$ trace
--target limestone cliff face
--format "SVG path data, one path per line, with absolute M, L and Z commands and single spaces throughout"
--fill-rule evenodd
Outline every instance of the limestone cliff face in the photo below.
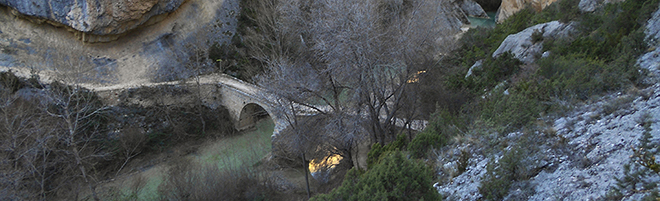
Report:
M 0 0 L 0 4 L 12 8 L 14 13 L 45 20 L 52 24 L 59 24 L 67 26 L 77 31 L 93 35 L 116 35 L 124 33 L 141 25 L 146 23 L 151 19 L 163 14 L 169 13 L 177 9 L 185 0 Z
M 537 10 L 541 10 L 551 4 L 558 0 L 503 0 L 497 12 L 496 19 L 496 23 L 501 23 L 509 17 L 515 13 L 522 9 L 527 5 L 530 5 Z
M 236 30 L 239 0 L 187 0 L 173 12 L 150 17 L 162 20 L 152 24 L 146 22 L 122 35 L 98 35 L 86 34 L 84 42 L 72 34 L 70 26 L 51 26 L 49 20 L 41 24 L 34 22 L 37 17 L 17 17 L 11 14 L 13 8 L 6 6 L 0 6 L 0 72 L 9 70 L 27 78 L 34 72 L 47 82 L 58 80 L 79 83 L 88 87 L 99 87 L 120 85 L 131 86 L 189 77 L 195 73 L 184 65 L 190 57 L 191 52 L 190 47 L 202 47 L 198 44 L 207 45 L 229 43 Z M 97 37 L 93 40 L 115 38 L 115 40 L 107 40 L 102 43 L 91 43 L 87 38 L 91 35 Z M 160 10 L 158 2 L 150 9 Z M 76 30 L 75 34 L 85 33 Z

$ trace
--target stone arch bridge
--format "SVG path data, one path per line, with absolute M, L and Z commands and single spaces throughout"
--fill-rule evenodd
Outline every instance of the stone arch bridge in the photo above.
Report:
M 228 110 L 235 127 L 238 131 L 253 128 L 258 120 L 267 116 L 271 118 L 275 124 L 273 135 L 277 135 L 282 130 L 286 127 L 283 116 L 277 110 L 274 98 L 264 94 L 262 89 L 257 86 L 232 77 L 224 74 L 217 74 L 215 75 L 204 76 L 185 82 L 172 82 L 152 83 L 135 86 L 87 87 L 94 89 L 97 93 L 107 104 L 114 105 L 124 102 L 125 103 L 138 104 L 143 106 L 156 105 L 177 105 L 193 103 L 195 101 L 201 100 L 203 104 L 212 108 L 223 106 Z
M 189 80 L 184 82 L 180 81 L 173 82 L 151 83 L 132 87 L 128 86 L 96 87 L 84 87 L 94 89 L 107 104 L 114 105 L 124 102 L 124 103 L 139 104 L 144 106 L 155 105 L 183 105 L 193 103 L 199 99 L 207 106 L 214 108 L 221 106 L 227 108 L 235 127 L 238 131 L 249 129 L 254 127 L 259 119 L 263 117 L 268 116 L 272 119 L 275 125 L 273 135 L 274 137 L 287 127 L 285 115 L 278 108 L 276 97 L 264 93 L 264 90 L 257 86 L 224 74 L 217 74 L 215 75 L 202 76 L 195 79 Z M 420 131 L 426 126 L 427 122 L 422 120 L 414 120 L 410 126 L 411 129 Z M 399 126 L 405 126 L 405 121 L 397 118 L 395 123 Z M 130 91 L 143 90 L 139 93 Z M 315 113 L 310 110 L 310 114 Z

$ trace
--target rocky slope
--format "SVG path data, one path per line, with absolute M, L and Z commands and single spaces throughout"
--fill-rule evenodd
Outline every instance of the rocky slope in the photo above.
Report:
M 479 191 L 489 163 L 504 160 L 503 155 L 517 147 L 526 147 L 525 151 L 519 152 L 520 162 L 526 169 L 527 174 L 521 178 L 527 179 L 514 181 L 504 200 L 601 200 L 619 183 L 616 179 L 624 178 L 624 166 L 631 163 L 632 150 L 640 145 L 640 138 L 646 130 L 643 125 L 650 122 L 651 142 L 660 142 L 660 84 L 658 80 L 660 76 L 660 34 L 660 10 L 658 10 L 648 22 L 646 34 L 652 48 L 638 59 L 638 63 L 644 72 L 648 72 L 645 83 L 649 87 L 642 89 L 632 88 L 624 92 L 614 93 L 591 102 L 576 106 L 570 111 L 559 117 L 546 117 L 538 121 L 543 130 L 528 134 L 519 132 L 511 133 L 502 138 L 490 133 L 485 137 L 473 137 L 467 136 L 464 142 L 442 150 L 438 157 L 439 177 L 443 180 L 434 186 L 450 200 L 477 200 L 483 198 Z M 623 196 L 623 200 L 641 200 L 648 192 L 633 191 Z M 646 181 L 660 183 L 660 176 L 652 175 Z M 467 164 L 464 172 L 460 172 L 458 168 L 463 163 Z
M 632 147 L 637 147 L 644 128 L 639 124 L 644 115 L 650 114 L 653 123 L 651 135 L 655 141 L 660 140 L 660 84 L 656 84 L 637 95 L 625 94 L 615 94 L 593 104 L 582 106 L 565 116 L 554 121 L 552 128 L 556 130 L 556 136 L 550 133 L 536 133 L 546 141 L 530 146 L 538 146 L 537 152 L 531 154 L 532 161 L 529 165 L 534 169 L 539 168 L 540 172 L 528 180 L 516 183 L 509 192 L 506 200 L 594 200 L 603 198 L 611 188 L 616 186 L 617 182 L 615 178 L 623 177 L 623 166 L 629 163 L 629 158 L 633 154 Z M 492 160 L 501 159 L 501 154 L 493 158 L 488 158 L 480 153 L 484 148 L 477 148 L 469 160 L 469 165 L 464 173 L 454 177 L 446 184 L 437 184 L 436 187 L 441 194 L 448 196 L 449 200 L 476 200 L 482 197 L 478 189 L 486 172 L 486 166 Z M 456 162 L 445 160 L 443 172 L 455 172 Z M 613 103 L 622 105 L 610 114 L 604 113 L 602 107 Z M 634 193 L 626 200 L 639 200 L 645 193 Z M 508 136 L 512 142 L 516 140 L 523 134 L 513 133 Z M 457 150 L 476 147 L 468 144 L 452 148 Z M 621 103 L 617 101 L 632 99 L 629 103 Z M 655 178 L 657 183 L 660 178 Z

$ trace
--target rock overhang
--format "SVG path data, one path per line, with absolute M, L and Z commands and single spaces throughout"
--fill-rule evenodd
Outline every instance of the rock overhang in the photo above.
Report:
M 15 15 L 29 19 L 33 22 L 40 23 L 47 23 L 59 27 L 66 27 L 71 31 L 80 39 L 86 42 L 106 42 L 115 40 L 120 36 L 141 26 L 153 24 L 163 19 L 169 14 L 177 10 L 187 0 L 62 0 L 58 1 L 48 0 L 0 0 L 0 4 L 11 8 L 11 13 Z

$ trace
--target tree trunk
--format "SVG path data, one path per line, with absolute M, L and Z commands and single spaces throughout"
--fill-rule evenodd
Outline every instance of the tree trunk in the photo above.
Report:
M 306 160 L 304 152 L 301 153 L 301 158 L 304 165 L 305 173 L 306 188 L 308 197 L 308 199 L 311 198 L 311 194 L 310 190 L 308 174 L 309 170 L 309 164 Z
M 87 176 L 86 171 L 82 163 L 82 161 L 78 151 L 77 147 L 73 147 L 74 155 L 76 162 L 77 166 L 78 166 L 84 180 L 87 183 L 90 190 L 95 201 L 100 201 L 97 194 L 95 190 L 95 185 L 90 182 Z
M 88 178 L 87 177 L 85 169 L 82 165 L 79 165 L 79 169 L 80 169 L 84 179 L 86 183 L 87 183 L 90 190 L 92 194 L 94 200 L 96 201 L 100 201 L 100 200 L 95 190 L 95 188 L 96 186 L 90 182 Z

